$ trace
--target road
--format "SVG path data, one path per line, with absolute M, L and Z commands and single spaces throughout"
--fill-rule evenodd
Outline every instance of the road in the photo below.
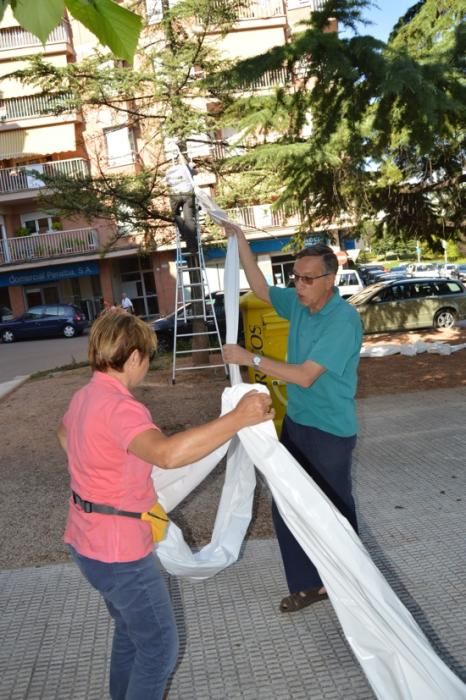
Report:
M 38 371 L 52 369 L 76 362 L 81 362 L 87 360 L 87 351 L 88 337 L 85 335 L 72 338 L 57 338 L 15 342 L 10 344 L 0 343 L 0 382 L 7 382 L 18 376 L 28 375 Z

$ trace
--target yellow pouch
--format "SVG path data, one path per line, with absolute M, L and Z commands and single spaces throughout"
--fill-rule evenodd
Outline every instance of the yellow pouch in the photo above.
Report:
M 147 511 L 148 512 L 141 513 L 141 519 L 150 523 L 153 541 L 158 542 L 164 539 L 168 527 L 169 521 L 168 515 L 158 502 Z

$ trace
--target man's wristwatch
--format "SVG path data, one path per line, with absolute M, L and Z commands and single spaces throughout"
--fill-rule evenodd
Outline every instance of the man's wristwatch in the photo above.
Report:
M 260 365 L 262 360 L 262 356 L 256 354 L 252 357 L 252 361 L 253 367 L 258 368 L 259 368 Z

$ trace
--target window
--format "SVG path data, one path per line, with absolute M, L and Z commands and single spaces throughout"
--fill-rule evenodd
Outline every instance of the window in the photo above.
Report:
M 55 226 L 59 226 L 60 218 L 41 212 L 34 212 L 21 215 L 21 225 L 26 228 L 30 234 L 38 234 L 47 233 L 53 230 Z
M 109 129 L 104 131 L 107 153 L 108 165 L 114 167 L 134 163 L 136 150 L 133 131 L 127 126 Z
M 349 286 L 358 285 L 358 280 L 355 274 L 355 273 L 344 274 L 343 272 L 340 277 L 339 282 L 339 286 Z
M 36 320 L 43 317 L 44 313 L 44 307 L 42 306 L 38 306 L 28 310 L 24 315 L 23 318 L 29 320 Z
M 152 266 L 150 258 L 145 256 L 135 256 L 120 261 L 120 273 L 121 291 L 125 291 L 132 302 L 137 315 L 143 316 L 154 315 L 158 312 L 158 305 L 157 294 Z
M 414 285 L 416 294 L 416 297 L 423 298 L 430 296 L 434 294 L 434 290 L 431 284 L 429 283 L 420 283 Z
M 463 293 L 463 289 L 461 287 L 457 282 L 451 281 L 443 281 L 441 282 L 433 282 L 433 288 L 432 293 L 436 295 L 447 295 Z
M 280 256 L 275 256 L 271 258 L 273 279 L 273 285 L 284 287 L 288 285 L 289 277 L 292 272 L 294 264 L 294 259 L 288 255 L 284 255 Z
M 59 310 L 60 306 L 59 308 L 57 305 L 48 305 L 44 307 L 44 310 L 45 316 L 51 317 L 55 317 L 60 315 Z

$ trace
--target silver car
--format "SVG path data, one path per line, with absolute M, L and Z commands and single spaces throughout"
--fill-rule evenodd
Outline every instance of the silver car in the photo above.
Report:
M 450 328 L 459 320 L 466 319 L 466 289 L 460 281 L 444 278 L 419 278 L 388 281 L 373 284 L 354 296 L 349 300 L 360 313 L 365 333 L 373 333 L 396 330 L 405 330 L 429 327 L 442 328 Z

